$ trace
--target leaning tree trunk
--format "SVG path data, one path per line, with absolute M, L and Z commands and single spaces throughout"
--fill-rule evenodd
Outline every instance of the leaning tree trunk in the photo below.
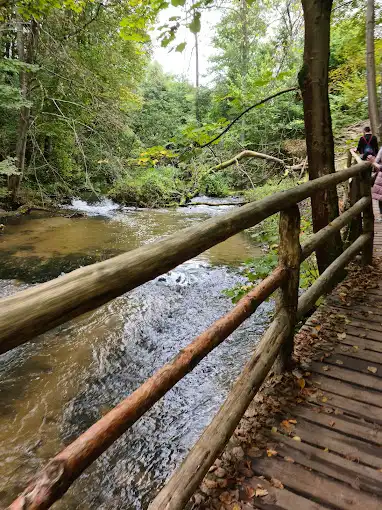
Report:
M 334 157 L 334 147 L 328 91 L 328 72 L 330 44 L 330 20 L 332 5 L 332 0 L 302 0 L 305 24 L 304 64 L 299 74 L 299 82 L 303 97 L 309 176 L 310 180 L 335 172 Z M 324 227 L 339 214 L 337 191 L 335 187 L 329 190 L 317 192 L 312 197 L 312 216 L 314 233 Z M 319 272 L 321 273 L 342 253 L 342 244 L 340 233 L 336 233 L 324 248 L 318 249 L 316 253 Z
M 366 62 L 367 78 L 368 100 L 368 107 L 370 123 L 371 123 L 372 132 L 377 135 L 379 126 L 376 80 L 375 54 L 374 37 L 375 13 L 374 0 L 367 0 L 366 27 Z

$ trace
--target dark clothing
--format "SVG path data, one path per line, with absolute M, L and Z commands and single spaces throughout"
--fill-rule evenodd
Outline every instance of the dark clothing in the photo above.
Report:
M 378 201 L 379 209 L 381 216 L 382 214 L 382 202 L 380 201 Z
M 372 155 L 376 156 L 378 152 L 378 142 L 376 136 L 375 136 L 370 133 L 368 133 L 363 136 L 360 139 L 358 143 L 357 150 L 361 155 L 362 159 L 366 159 L 366 157 L 371 154 L 365 154 L 364 156 L 365 148 L 368 144 L 372 149 L 374 153 Z

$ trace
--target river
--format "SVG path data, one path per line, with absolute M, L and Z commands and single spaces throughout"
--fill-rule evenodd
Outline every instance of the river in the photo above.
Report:
M 240 266 L 246 259 L 262 254 L 248 233 L 243 232 L 160 277 L 75 320 L 63 325 L 0 357 L 0 508 L 10 503 L 40 466 L 126 396 L 209 325 L 232 307 L 232 302 L 221 292 L 241 281 Z M 53 508 L 69 510 L 78 509 L 146 508 L 152 495 L 184 457 L 221 404 L 266 326 L 273 304 L 265 302 L 254 315 L 225 342 L 206 358 L 88 469 Z M 15 219 L 7 225 L 1 238 L 0 296 L 7 296 L 36 283 L 47 280 L 86 264 L 130 250 L 230 209 L 230 206 L 192 206 L 169 210 L 153 210 L 119 209 L 108 200 L 94 205 L 75 200 L 72 207 L 87 212 L 86 218 L 53 217 L 39 213 Z

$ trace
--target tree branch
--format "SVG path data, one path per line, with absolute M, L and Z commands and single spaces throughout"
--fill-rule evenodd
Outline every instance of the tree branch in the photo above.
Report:
M 211 171 L 218 171 L 239 162 L 241 159 L 248 158 L 258 158 L 267 160 L 272 161 L 283 166 L 283 167 L 287 167 L 286 166 L 285 162 L 278 158 L 269 155 L 248 150 L 245 150 L 235 156 L 231 159 L 223 162 L 215 167 L 211 168 Z
M 62 40 L 66 40 L 71 37 L 73 37 L 77 35 L 90 25 L 91 23 L 95 21 L 100 13 L 101 9 L 104 5 L 101 1 L 97 6 L 97 8 L 95 13 L 85 24 L 74 31 L 70 33 L 65 35 L 62 39 Z
M 228 125 L 221 133 L 211 140 L 203 145 L 199 145 L 200 148 L 204 148 L 210 145 L 217 140 L 227 132 L 240 118 L 251 110 L 260 105 L 274 98 L 286 93 L 298 90 L 297 86 L 291 88 L 285 89 L 274 94 L 268 97 L 249 107 L 245 110 Z

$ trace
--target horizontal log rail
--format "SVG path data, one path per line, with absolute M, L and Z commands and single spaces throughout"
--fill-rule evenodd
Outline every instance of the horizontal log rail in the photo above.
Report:
M 95 307 L 123 292 L 147 281 L 213 245 L 281 210 L 279 227 L 280 231 L 279 264 L 277 268 L 237 303 L 235 307 L 180 351 L 176 357 L 161 368 L 125 399 L 52 459 L 9 508 L 13 510 L 48 508 L 65 493 L 82 472 L 197 364 L 223 341 L 276 290 L 280 288 L 276 315 L 232 389 L 225 402 L 181 465 L 150 505 L 150 510 L 183 509 L 216 458 L 225 446 L 244 413 L 277 359 L 283 367 L 293 347 L 293 333 L 296 322 L 310 310 L 318 298 L 330 289 L 337 273 L 347 265 L 358 253 L 362 252 L 362 263 L 370 262 L 373 233 L 373 222 L 370 185 L 370 164 L 361 164 L 247 205 L 229 214 L 183 231 L 164 240 L 98 264 L 77 270 L 67 275 L 0 301 L 0 312 L 7 312 L 22 324 L 9 324 L 3 315 L 0 321 L 8 327 L 6 334 L 1 337 L 5 351 L 24 342 L 35 334 Z M 349 209 L 307 240 L 303 247 L 299 244 L 300 216 L 296 204 L 316 191 L 343 182 L 351 177 L 358 179 L 361 198 Z M 362 214 L 363 232 L 326 270 L 298 300 L 298 279 L 300 264 L 331 236 Z M 57 314 L 59 297 L 63 302 L 64 316 L 59 318 Z M 44 317 L 44 305 L 48 316 L 40 329 L 37 324 L 38 317 Z M 205 237 L 212 234 L 214 243 Z M 23 310 L 28 316 L 24 318 L 20 315 Z M 36 309 L 28 311 L 33 304 Z M 70 298 L 70 289 L 74 295 Z M 27 308 L 24 299 L 29 303 Z
M 183 509 L 185 505 L 198 487 L 214 461 L 221 452 L 228 441 L 267 375 L 274 362 L 279 351 L 290 331 L 287 327 L 287 316 L 279 313 L 263 336 L 253 356 L 240 375 L 225 402 L 181 465 L 172 476 L 164 488 L 149 506 L 149 510 L 168 510 Z M 361 251 L 370 238 L 371 234 L 363 234 L 339 257 L 335 260 L 306 292 L 299 298 L 297 315 L 299 319 L 308 311 L 331 284 L 336 273 L 343 268 Z
M 15 502 L 9 508 L 13 510 L 22 509 L 47 508 L 65 492 L 76 478 L 117 439 L 127 430 L 149 409 L 182 378 L 196 367 L 203 358 L 224 340 L 247 318 L 252 315 L 261 303 L 274 292 L 287 277 L 287 271 L 278 266 L 274 271 L 250 292 L 238 302 L 232 310 L 213 324 L 190 344 L 183 348 L 173 360 L 166 364 L 136 390 L 117 406 L 105 415 L 70 445 L 52 459 Z M 46 506 L 42 507 L 34 504 L 43 499 Z M 29 506 L 24 506 L 27 502 Z
M 259 201 L 251 202 L 234 211 L 183 230 L 157 242 L 139 248 L 102 262 L 84 267 L 45 283 L 0 300 L 0 354 L 12 349 L 46 331 L 86 312 L 94 309 L 114 298 L 147 282 L 245 229 L 256 225 L 266 218 L 307 198 L 317 191 L 331 187 L 358 175 L 371 165 L 365 162 L 347 169 L 314 180 L 288 190 L 276 193 Z

